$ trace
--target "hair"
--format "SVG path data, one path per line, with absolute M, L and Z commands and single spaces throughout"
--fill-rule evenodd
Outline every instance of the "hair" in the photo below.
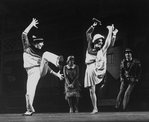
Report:
M 103 40 L 101 41 L 104 42 L 104 38 L 100 38 L 96 39 L 93 43 L 93 44 L 97 44 L 99 41 L 99 39 Z
M 72 54 L 71 56 L 68 56 L 67 59 L 66 63 L 69 64 L 67 63 L 71 60 L 75 60 L 75 58 Z

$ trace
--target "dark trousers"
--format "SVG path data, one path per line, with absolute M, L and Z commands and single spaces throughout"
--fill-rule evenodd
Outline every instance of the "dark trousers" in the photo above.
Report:
M 114 107 L 119 108 L 121 104 L 124 111 L 125 110 L 129 101 L 130 97 L 130 95 L 135 85 L 136 84 L 128 81 L 126 82 L 121 82 L 120 89 L 120 90 L 117 97 L 116 102 L 116 106 Z

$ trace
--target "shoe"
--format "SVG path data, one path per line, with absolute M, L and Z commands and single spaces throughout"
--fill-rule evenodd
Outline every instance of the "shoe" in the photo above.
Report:
M 78 107 L 75 107 L 75 113 L 76 113 L 80 112 L 78 111 Z
M 78 113 L 79 112 L 77 108 L 75 111 L 75 113 Z
M 118 29 L 116 29 L 113 31 L 113 35 L 116 35 L 118 31 Z
M 116 109 L 119 108 L 117 105 L 115 107 Z
M 121 112 L 129 112 L 129 110 L 127 109 L 122 109 Z
M 93 112 L 92 110 L 91 114 L 95 114 L 98 113 L 98 109 L 93 109 Z
M 34 112 L 26 111 L 26 112 L 21 115 L 23 116 L 32 116 Z
M 73 113 L 73 109 L 70 109 L 69 113 Z
M 116 112 L 120 112 L 120 108 L 117 106 L 115 106 L 115 110 Z
M 62 67 L 62 66 L 64 62 L 64 59 L 62 55 L 58 57 L 57 66 L 61 71 Z

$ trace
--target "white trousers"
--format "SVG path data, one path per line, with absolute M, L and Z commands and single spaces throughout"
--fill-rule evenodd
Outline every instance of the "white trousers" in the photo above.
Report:
M 28 69 L 27 72 L 28 77 L 27 81 L 26 92 L 26 105 L 27 111 L 35 112 L 34 108 L 33 107 L 33 102 L 34 98 L 37 85 L 40 78 L 40 68 L 38 67 L 33 67 L 35 68 Z
M 35 67 L 28 69 L 26 69 L 28 77 L 27 79 L 26 90 L 26 105 L 27 111 L 34 112 L 35 112 L 33 105 L 34 98 L 36 89 L 38 82 L 41 77 L 41 73 L 42 75 L 44 71 L 44 75 L 43 76 L 47 74 L 49 68 L 48 65 L 47 61 L 48 62 L 50 62 L 56 66 L 59 64 L 57 64 L 58 60 L 57 62 L 59 56 L 58 56 L 54 54 L 49 52 L 45 52 L 42 57 L 42 58 L 41 62 L 40 67 Z

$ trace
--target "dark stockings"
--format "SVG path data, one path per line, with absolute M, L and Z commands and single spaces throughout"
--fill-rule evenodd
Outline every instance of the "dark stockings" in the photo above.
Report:
M 77 97 L 70 97 L 68 98 L 68 102 L 70 109 L 70 111 L 68 112 L 72 113 L 73 112 L 73 108 L 75 108 L 75 112 L 78 112 L 78 106 L 79 98 Z

